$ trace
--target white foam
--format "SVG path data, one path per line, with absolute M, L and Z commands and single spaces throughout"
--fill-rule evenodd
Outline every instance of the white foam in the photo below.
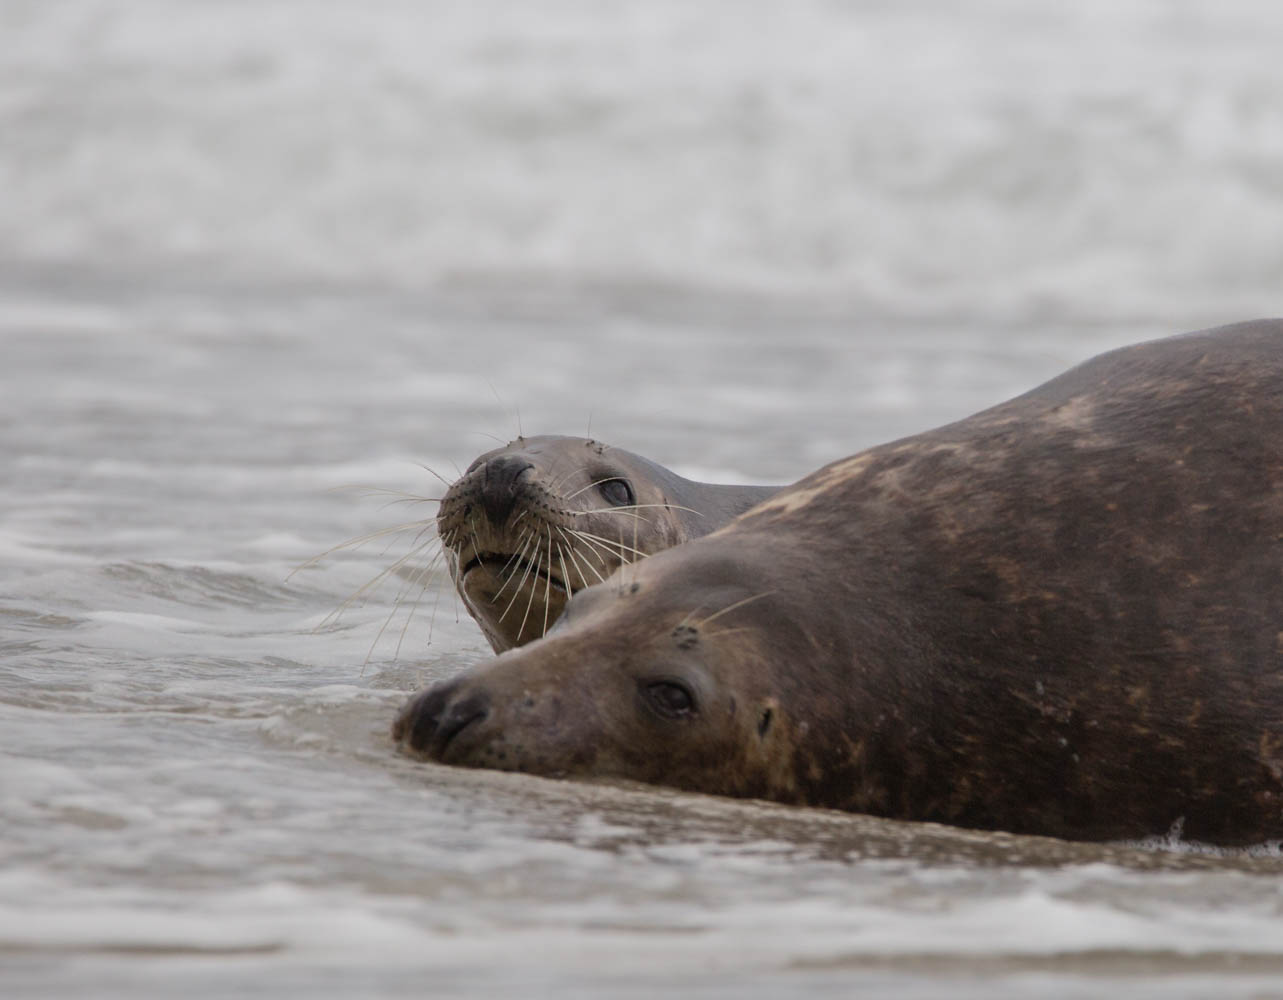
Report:
M 101 6 L 72 1 L 0 22 L 16 54 L 12 78 L 45 107 L 85 94 L 101 128 L 85 131 L 59 115 L 42 116 L 39 128 L 15 128 L 0 167 L 9 184 L 0 254 L 24 262 L 121 268 L 154 280 L 205 272 L 249 281 L 362 283 L 556 299 L 559 290 L 623 290 L 634 298 L 745 296 L 915 315 L 1221 317 L 1276 309 L 1283 205 L 1272 180 L 1283 138 L 1271 67 L 1283 30 L 1278 8 L 1260 1 L 1207 9 L 1127 2 L 1032 9 L 997 0 L 967 6 L 850 9 L 806 2 L 729 18 L 719 6 L 654 0 L 644 22 L 566 0 L 510 11 L 499 23 L 478 7 L 438 11 L 429 28 L 402 5 L 353 21 L 339 4 L 312 4 L 304 27 L 291 0 L 220 11 L 217 22 L 191 2 L 177 19 L 157 0 Z M 473 375 L 411 374 L 399 387 L 463 401 L 483 390 Z M 76 154 L 23 164 L 73 137 Z M 105 45 L 90 54 L 77 41 L 90 22 Z M 25 122 L 22 100 L 0 107 L 11 123 Z M 42 325 L 86 319 L 35 315 Z M 262 25 L 289 25 L 274 37 Z

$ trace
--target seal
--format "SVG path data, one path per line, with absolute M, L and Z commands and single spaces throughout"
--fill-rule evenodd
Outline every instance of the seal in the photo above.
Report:
M 1144 837 L 1182 824 L 1187 839 L 1231 845 L 1283 838 L 1283 321 L 1271 319 L 1151 342 L 1102 355 L 1017 398 L 937 430 L 889 443 L 826 466 L 703 539 L 655 555 L 576 595 L 549 636 L 412 697 L 395 722 L 392 733 L 404 749 L 440 762 L 561 776 L 633 779 L 698 791 L 979 828 L 1092 840 Z
M 589 439 L 560 436 L 520 437 L 477 458 L 443 496 L 437 515 L 437 531 L 452 579 L 464 603 L 497 653 L 541 637 L 559 616 L 571 594 L 606 579 L 622 565 L 707 534 L 776 492 L 780 487 L 709 484 L 686 479 L 642 456 Z

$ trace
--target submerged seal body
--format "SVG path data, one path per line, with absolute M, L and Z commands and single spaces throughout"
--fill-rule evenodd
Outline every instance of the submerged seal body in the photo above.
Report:
M 940 429 L 877 447 L 823 468 L 707 538 L 656 555 L 577 595 L 548 637 L 411 698 L 393 727 L 401 745 L 441 762 L 569 776 L 615 776 L 701 791 L 852 810 L 889 817 L 1084 839 L 1130 838 L 1165 832 L 1180 820 L 1187 839 L 1237 845 L 1283 837 L 1283 321 L 1260 321 L 1143 344 L 1104 354 L 1011 401 Z
M 642 456 L 592 440 L 558 436 L 521 438 L 478 457 L 444 495 L 436 520 L 451 576 L 464 602 L 497 653 L 539 638 L 560 615 L 569 595 L 608 578 L 620 566 L 709 533 L 777 491 L 778 487 L 706 484 L 684 478 Z

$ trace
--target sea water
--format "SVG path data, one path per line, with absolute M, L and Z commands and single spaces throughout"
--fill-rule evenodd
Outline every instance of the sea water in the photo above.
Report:
M 387 729 L 406 695 L 491 655 L 438 568 L 418 577 L 431 552 L 368 588 L 411 544 L 448 480 L 479 453 L 520 433 L 592 434 L 704 480 L 784 483 L 860 448 L 935 426 L 1027 389 L 1100 349 L 1278 310 L 1283 264 L 1283 17 L 1271 3 L 678 3 L 400 3 L 15 0 L 0 7 L 0 925 L 0 990 L 7 996 L 700 996 L 1283 996 L 1283 864 L 1276 849 L 1206 854 L 1156 831 L 1153 844 L 1091 846 L 644 789 L 442 768 L 397 755 Z

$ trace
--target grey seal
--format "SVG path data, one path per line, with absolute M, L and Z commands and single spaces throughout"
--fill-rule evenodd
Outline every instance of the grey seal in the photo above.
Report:
M 780 489 L 772 486 L 710 484 L 687 479 L 643 456 L 590 439 L 561 436 L 522 437 L 478 457 L 442 497 L 436 523 L 449 571 L 464 603 L 497 653 L 538 638 L 559 616 L 569 596 L 608 577 L 622 565 L 710 533 Z
M 440 762 L 558 776 L 632 779 L 706 792 L 857 811 L 887 817 L 1079 839 L 1136 838 L 1166 831 L 1179 820 L 1188 839 L 1233 845 L 1283 838 L 1283 321 L 1270 319 L 1155 341 L 1105 353 L 1017 398 L 939 429 L 882 445 L 826 466 L 704 538 L 661 552 L 575 595 L 548 636 L 411 697 L 392 733 L 404 749 Z

